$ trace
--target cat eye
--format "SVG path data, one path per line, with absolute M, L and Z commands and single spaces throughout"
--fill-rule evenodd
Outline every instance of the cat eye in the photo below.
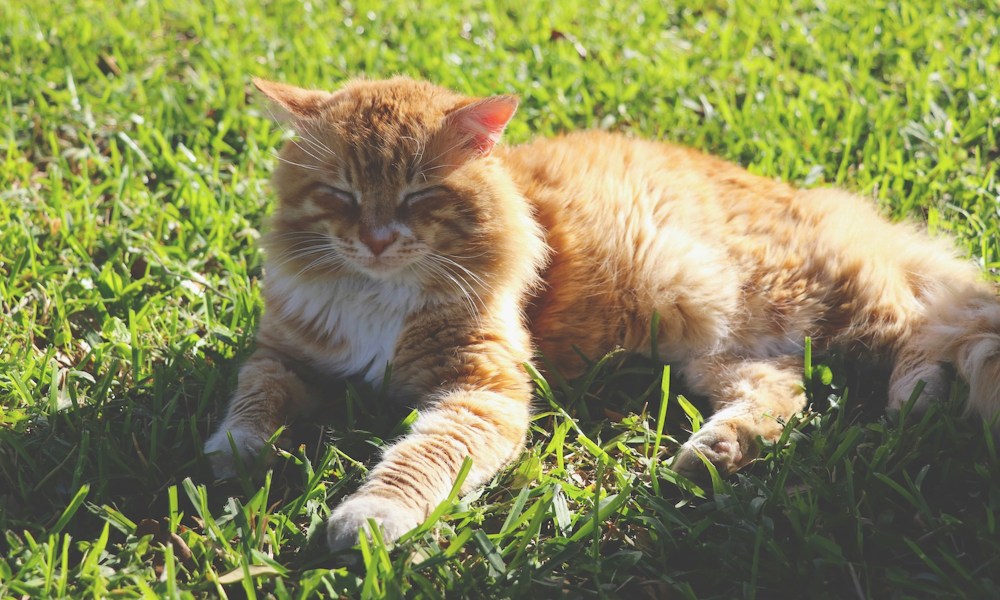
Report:
M 404 195 L 403 204 L 409 207 L 421 201 L 434 196 L 443 191 L 442 186 L 435 186 L 427 188 Z
M 316 189 L 322 195 L 335 198 L 353 207 L 358 205 L 358 200 L 355 193 L 333 186 L 324 184 L 319 184 Z

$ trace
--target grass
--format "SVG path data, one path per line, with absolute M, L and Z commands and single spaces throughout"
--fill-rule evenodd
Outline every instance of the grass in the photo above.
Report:
M 874 198 L 889 216 L 927 221 L 930 231 L 951 236 L 996 279 L 999 267 L 1000 9 L 988 2 L 873 0 L 722 2 L 478 2 L 459 11 L 449 3 L 248 1 L 38 2 L 0 0 L 0 387 L 0 597 L 549 597 L 972 597 L 1000 597 L 1000 441 L 953 402 L 904 418 L 883 416 L 877 379 L 854 356 L 834 357 L 809 372 L 810 411 L 751 468 L 706 490 L 678 481 L 666 461 L 705 409 L 656 365 L 609 355 L 581 382 L 540 381 L 531 444 L 517 463 L 471 497 L 455 498 L 393 551 L 376 540 L 347 564 L 309 541 L 336 502 L 357 485 L 381 445 L 404 429 L 410 417 L 376 390 L 338 389 L 326 421 L 293 426 L 299 445 L 280 454 L 265 478 L 215 484 L 199 448 L 221 412 L 259 319 L 261 258 L 254 245 L 270 202 L 267 181 L 282 134 L 248 86 L 253 75 L 330 88 L 351 76 L 409 73 L 473 94 L 516 92 L 524 102 L 508 133 L 509 143 L 573 128 L 602 127 L 686 143 L 736 160 L 753 171 L 808 186 L 836 184 Z

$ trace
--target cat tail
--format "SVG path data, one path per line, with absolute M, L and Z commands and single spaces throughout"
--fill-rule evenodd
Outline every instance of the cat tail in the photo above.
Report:
M 987 290 L 978 286 L 944 303 L 940 303 L 929 311 L 928 318 L 919 334 L 920 346 L 938 355 L 940 362 L 949 363 L 968 384 L 970 389 L 966 412 L 976 412 L 1000 433 L 1000 301 Z

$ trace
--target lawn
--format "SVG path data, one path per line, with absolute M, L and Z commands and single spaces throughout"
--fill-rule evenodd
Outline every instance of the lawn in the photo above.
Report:
M 356 486 L 384 443 L 404 430 L 413 415 L 379 391 L 348 385 L 332 391 L 329 413 L 291 427 L 295 445 L 262 477 L 215 483 L 200 448 L 222 412 L 261 313 L 261 256 L 255 245 L 271 202 L 268 178 L 284 133 L 249 83 L 253 75 L 329 89 L 356 75 L 408 74 L 473 94 L 516 93 L 523 99 L 506 143 L 578 128 L 605 128 L 692 145 L 801 186 L 838 185 L 868 196 L 891 218 L 923 221 L 1000 281 L 1000 9 L 994 2 L 909 0 L 597 2 L 476 2 L 460 11 L 448 2 L 150 1 L 137 2 L 0 0 L 0 517 L 0 597 L 438 597 L 823 598 L 1000 597 L 1000 437 L 961 415 L 961 389 L 924 415 L 883 415 L 877 370 L 852 356 L 818 357 L 804 375 L 812 404 L 797 428 L 738 476 L 701 488 L 677 479 L 667 460 L 707 408 L 659 365 L 615 355 L 599 358 L 581 381 L 539 378 L 531 443 L 519 460 L 480 492 L 450 501 L 393 550 L 376 540 L 347 555 L 329 555 L 311 536 L 322 528 L 331 506 Z

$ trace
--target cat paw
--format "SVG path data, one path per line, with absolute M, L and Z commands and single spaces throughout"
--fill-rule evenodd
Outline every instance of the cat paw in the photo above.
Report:
M 937 364 L 925 363 L 901 373 L 894 373 L 890 382 L 889 399 L 887 407 L 888 411 L 899 411 L 909 403 L 918 386 L 923 385 L 920 395 L 913 401 L 912 410 L 917 414 L 923 414 L 932 402 L 947 399 L 950 392 L 951 384 L 943 367 Z
M 412 509 L 384 497 L 368 495 L 357 495 L 348 498 L 335 509 L 328 522 L 327 531 L 328 546 L 333 551 L 342 550 L 356 545 L 362 532 L 371 539 L 369 519 L 377 523 L 386 543 L 391 543 L 421 523 L 424 517 Z
M 250 467 L 266 445 L 266 437 L 260 433 L 249 429 L 236 427 L 231 429 L 224 426 L 208 439 L 204 446 L 204 453 L 209 459 L 213 473 L 218 479 L 230 479 L 238 476 L 238 462 L 242 462 L 245 467 Z M 228 439 L 231 434 L 239 460 L 233 453 L 233 447 Z
M 673 470 L 689 478 L 702 478 L 707 471 L 700 456 L 704 456 L 717 470 L 721 476 L 725 476 L 733 473 L 742 467 L 754 457 L 755 453 L 744 448 L 734 427 L 726 425 L 704 426 L 684 444 L 675 456 L 672 465 Z

